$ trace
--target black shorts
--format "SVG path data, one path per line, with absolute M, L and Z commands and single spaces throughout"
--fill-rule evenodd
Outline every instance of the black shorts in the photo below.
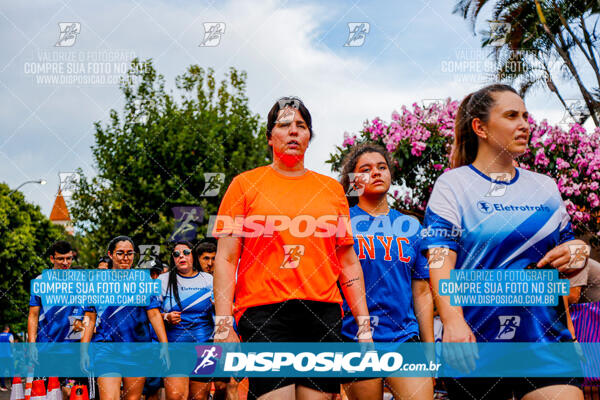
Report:
M 341 331 L 342 317 L 340 305 L 336 303 L 328 303 L 315 301 L 295 299 L 277 303 L 248 308 L 241 317 L 238 324 L 238 331 L 242 340 L 246 342 L 343 342 Z M 292 384 L 297 384 L 327 393 L 340 393 L 340 380 L 336 378 L 278 378 L 249 378 L 249 386 L 248 399 L 254 399 L 273 390 Z
M 191 380 L 189 381 L 198 382 L 208 383 L 213 382 L 220 382 L 229 383 L 230 378 L 212 377 L 200 377 L 194 376 L 189 378 Z
M 344 384 L 352 383 L 379 378 L 379 379 L 383 379 L 386 377 L 378 375 L 380 376 L 355 377 L 340 378 L 340 382 Z M 421 343 L 420 337 L 418 334 L 408 338 L 408 339 L 403 342 L 399 342 L 396 344 L 409 343 Z M 344 339 L 345 342 L 356 342 L 356 341 L 345 336 Z M 427 360 L 424 354 L 422 360 L 418 360 L 414 362 L 424 362 Z
M 581 388 L 582 378 L 544 377 L 537 377 L 534 378 L 443 378 L 448 394 L 449 400 L 460 399 L 484 399 L 488 400 L 498 399 L 505 400 L 511 398 L 514 394 L 518 400 L 530 392 L 543 387 L 555 385 L 571 385 Z

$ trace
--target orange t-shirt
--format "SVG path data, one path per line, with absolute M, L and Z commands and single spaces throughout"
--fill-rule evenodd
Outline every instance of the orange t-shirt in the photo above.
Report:
M 332 178 L 310 171 L 298 177 L 288 177 L 277 172 L 270 166 L 264 166 L 242 173 L 234 178 L 222 200 L 213 230 L 213 236 L 241 236 L 242 244 L 235 291 L 234 314 L 237 321 L 248 307 L 276 303 L 291 299 L 300 299 L 343 304 L 337 284 L 341 268 L 336 252 L 336 246 L 353 245 L 353 238 L 350 225 L 349 208 L 341 185 Z

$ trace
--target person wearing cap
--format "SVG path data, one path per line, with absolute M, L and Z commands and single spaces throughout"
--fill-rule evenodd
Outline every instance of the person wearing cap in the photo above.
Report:
M 159 275 L 163 273 L 164 269 L 163 262 L 162 264 L 161 260 L 155 258 L 155 259 L 151 260 L 149 269 L 150 271 L 150 275 L 152 279 L 156 279 L 160 276 Z
M 218 328 L 215 333 L 215 341 L 235 342 L 240 341 L 233 328 L 233 317 L 237 320 L 238 332 L 244 342 L 341 342 L 342 298 L 337 285 L 338 280 L 350 309 L 358 324 L 370 329 L 362 269 L 353 247 L 354 242 L 350 225 L 349 208 L 342 186 L 335 180 L 305 168 L 305 154 L 313 134 L 311 114 L 298 97 L 284 97 L 275 102 L 268 115 L 266 135 L 273 154 L 273 163 L 240 174 L 233 179 L 221 203 L 212 235 L 219 238 L 214 272 L 215 324 Z M 278 378 L 249 378 L 248 399 L 256 398 L 268 393 L 274 396 L 314 399 L 323 397 L 324 393 L 339 393 L 340 381 L 334 378 Z M 369 336 L 360 341 L 372 341 Z

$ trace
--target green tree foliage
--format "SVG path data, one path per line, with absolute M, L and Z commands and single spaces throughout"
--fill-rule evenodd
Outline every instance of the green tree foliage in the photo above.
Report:
M 495 38 L 491 30 L 482 32 L 482 45 L 490 48 L 497 62 L 497 67 L 494 78 L 517 86 L 522 95 L 535 88 L 544 88 L 554 93 L 575 122 L 583 123 L 590 115 L 596 126 L 600 126 L 600 68 L 599 35 L 597 25 L 600 20 L 600 1 L 594 0 L 457 0 L 455 12 L 471 22 L 473 29 L 485 5 L 493 6 L 492 19 L 511 25 L 505 37 L 506 44 L 502 46 L 491 45 Z M 576 108 L 568 104 L 561 91 L 567 84 L 558 80 L 562 77 L 577 87 L 581 95 L 584 106 Z
M 40 274 L 43 269 L 50 268 L 49 260 L 46 254 L 48 249 L 54 241 L 65 238 L 65 233 L 62 227 L 54 225 L 41 212 L 39 207 L 26 202 L 21 192 L 11 193 L 11 189 L 5 184 L 0 182 L 0 325 L 9 324 L 13 332 L 21 332 L 26 330 L 30 287 L 30 281 Z
M 195 65 L 190 66 L 185 73 L 176 78 L 177 99 L 165 90 L 165 78 L 157 73 L 151 61 L 141 62 L 135 59 L 121 85 L 125 105 L 121 113 L 111 109 L 109 121 L 104 125 L 95 122 L 95 143 L 92 148 L 98 175 L 91 178 L 83 176 L 72 199 L 71 212 L 76 225 L 84 234 L 78 238 L 81 264 L 92 265 L 100 254 L 104 252 L 108 241 L 117 234 L 131 235 L 137 244 L 167 244 L 174 225 L 171 207 L 179 205 L 194 205 L 204 207 L 205 224 L 198 233 L 202 236 L 206 233 L 207 216 L 216 213 L 220 200 L 232 178 L 243 171 L 269 163 L 270 153 L 259 116 L 250 112 L 246 95 L 246 73 L 231 68 L 219 84 L 212 69 L 207 71 Z M 202 197 L 205 186 L 204 173 L 225 173 L 225 181 L 218 196 Z

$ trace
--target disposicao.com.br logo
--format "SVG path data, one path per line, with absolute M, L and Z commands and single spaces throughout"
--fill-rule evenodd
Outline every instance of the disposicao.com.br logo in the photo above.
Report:
M 427 371 L 436 372 L 441 365 L 432 361 L 419 363 L 405 363 L 402 354 L 395 352 L 386 352 L 380 355 L 376 350 L 364 352 L 321 352 L 317 353 L 309 352 L 294 353 L 288 352 L 251 352 L 247 353 L 237 352 L 230 352 L 225 355 L 224 372 L 278 372 L 285 368 L 291 372 L 318 372 L 322 373 L 331 372 L 346 372 L 350 373 L 363 372 Z

